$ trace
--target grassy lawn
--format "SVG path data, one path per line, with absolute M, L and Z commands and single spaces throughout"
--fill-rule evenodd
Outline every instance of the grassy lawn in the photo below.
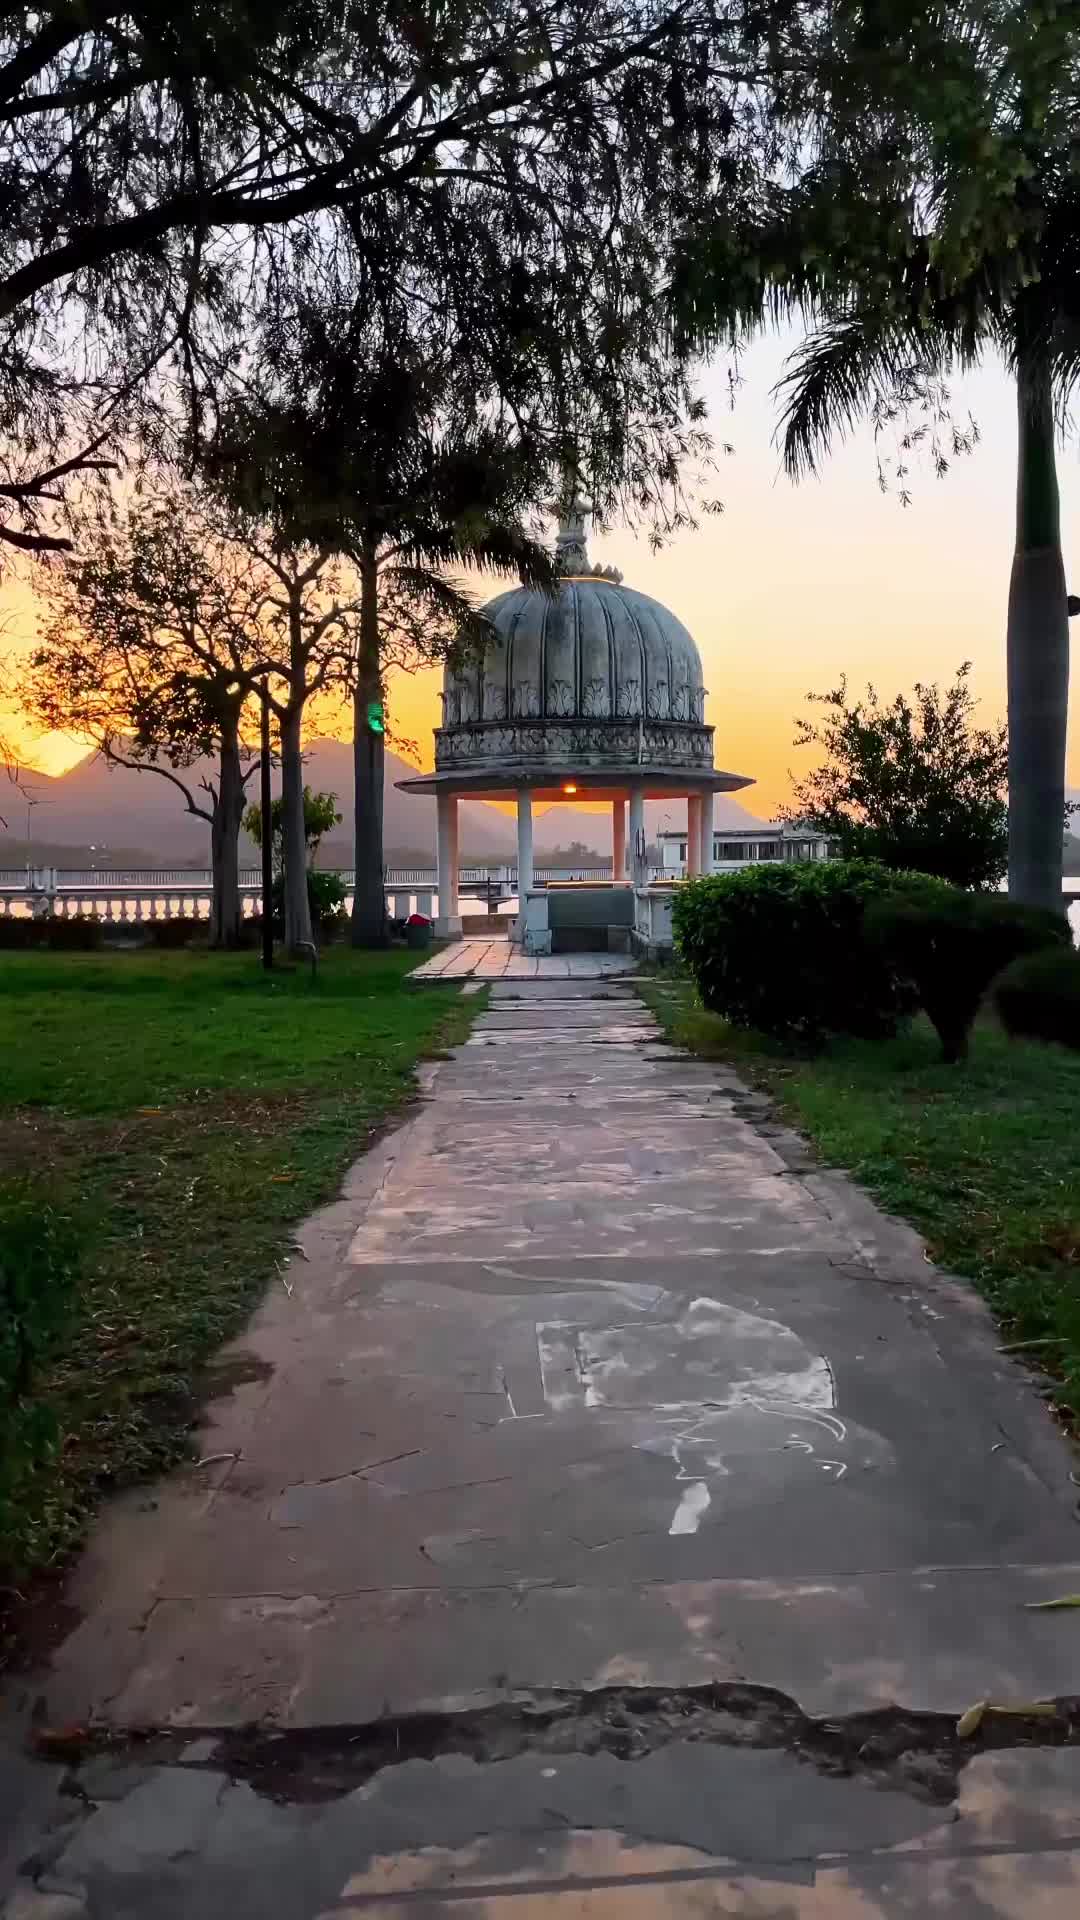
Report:
M 730 1062 L 737 1072 L 771 1094 L 787 1119 L 811 1139 L 824 1161 L 849 1170 L 889 1211 L 916 1224 L 939 1264 L 974 1281 L 1002 1321 L 1004 1340 L 1031 1343 L 1030 1354 L 1058 1380 L 1057 1398 L 1075 1419 L 1080 1415 L 1080 1056 L 1049 1046 L 1008 1041 L 989 1021 L 977 1029 L 966 1066 L 944 1066 L 931 1027 L 921 1019 L 891 1043 L 837 1041 L 826 1054 L 811 1059 L 793 1058 L 759 1036 L 738 1031 L 698 1007 L 690 986 L 657 980 L 642 989 L 672 1038 L 694 1051 Z
M 329 950 L 313 983 L 306 968 L 263 977 L 254 955 L 0 953 L 0 1202 L 22 1190 L 76 1224 L 83 1251 L 76 1309 L 41 1384 L 40 1402 L 55 1415 L 61 1444 L 42 1460 L 19 1507 L 13 1537 L 0 1540 L 0 1584 L 56 1564 L 75 1543 L 100 1492 L 157 1470 L 184 1451 L 206 1361 L 242 1324 L 268 1282 L 294 1223 L 334 1192 L 346 1166 L 410 1094 L 416 1061 L 461 1036 L 477 1003 L 449 989 L 409 990 L 404 981 L 417 956 Z

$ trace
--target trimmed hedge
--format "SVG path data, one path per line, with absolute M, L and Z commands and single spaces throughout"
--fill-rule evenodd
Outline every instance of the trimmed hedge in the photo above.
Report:
M 0 1193 L 0 1560 L 4 1542 L 17 1537 L 16 1512 L 21 1493 L 39 1465 L 60 1442 L 53 1419 L 34 1397 L 35 1381 L 73 1311 L 78 1270 L 78 1241 L 72 1222 L 32 1196 L 26 1186 L 12 1187 Z
M 865 915 L 866 937 L 898 974 L 909 980 L 920 1004 L 938 1033 L 945 1062 L 955 1063 L 966 1056 L 970 1031 L 991 981 L 1017 957 L 1071 946 L 1071 937 L 1065 915 L 1019 905 L 999 895 L 969 892 L 928 882 L 922 898 L 917 887 L 870 902 Z
M 150 946 L 167 952 L 186 948 L 193 938 L 200 936 L 205 939 L 209 922 L 186 917 L 178 917 L 167 920 L 162 919 L 144 922 L 144 930 L 148 934 Z
M 1046 1040 L 1080 1052 L 1080 954 L 1070 947 L 1054 946 L 1018 959 L 1005 969 L 995 983 L 991 995 L 998 1015 L 1009 1036 Z
M 38 948 L 47 948 L 53 951 L 91 951 L 99 949 L 103 943 L 103 929 L 101 920 L 94 915 L 19 917 L 6 914 L 0 917 L 0 949 L 23 951 Z
M 917 997 L 909 981 L 897 973 L 884 952 L 864 938 L 864 913 L 871 902 L 888 894 L 952 892 L 947 883 L 919 874 L 899 874 L 877 862 L 861 860 L 760 864 L 734 874 L 708 876 L 677 888 L 672 909 L 675 939 L 706 1008 L 736 1023 L 800 1045 L 817 1046 L 834 1032 L 882 1038 L 894 1032 L 899 1021 L 916 1009 Z

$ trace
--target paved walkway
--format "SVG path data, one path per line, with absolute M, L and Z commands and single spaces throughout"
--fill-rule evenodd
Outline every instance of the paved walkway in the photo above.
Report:
M 574 953 L 565 955 L 529 956 L 503 936 L 495 939 L 473 938 L 450 942 L 410 976 L 414 984 L 445 984 L 452 981 L 475 979 L 490 981 L 566 980 L 583 981 L 632 973 L 637 965 L 632 956 L 603 953 Z
M 79 1769 L 73 1797 L 19 1775 L 37 1824 L 17 1905 L 18 1920 L 466 1920 L 913 1920 L 933 1909 L 958 1920 L 1067 1920 L 1080 1897 L 1080 1747 L 982 1753 L 965 1767 L 949 1720 L 974 1701 L 1072 1694 L 1080 1674 L 1078 1616 L 1025 1611 L 1028 1603 L 1080 1589 L 1072 1457 L 969 1291 L 932 1271 L 912 1233 L 883 1219 L 841 1176 L 819 1171 L 729 1072 L 673 1053 L 625 987 L 532 982 L 526 998 L 501 985 L 467 1045 L 433 1069 L 416 1117 L 354 1169 L 343 1198 L 303 1229 L 301 1248 L 224 1369 L 230 1389 L 210 1407 L 199 1466 L 113 1506 L 70 1596 L 85 1614 L 36 1691 L 51 1725 L 103 1720 L 118 1744 Z

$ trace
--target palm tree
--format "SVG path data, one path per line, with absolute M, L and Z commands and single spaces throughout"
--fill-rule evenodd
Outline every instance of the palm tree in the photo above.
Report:
M 709 342 L 797 315 L 812 329 L 782 380 L 784 461 L 794 477 L 812 468 L 862 414 L 886 421 L 916 410 L 948 426 L 946 378 L 991 354 L 1001 357 L 1015 383 L 1018 424 L 1016 533 L 1007 622 L 1010 892 L 1022 901 L 1060 908 L 1069 607 L 1062 561 L 1056 451 L 1080 368 L 1080 202 L 1075 133 L 1080 87 L 1080 32 L 1073 9 L 1034 10 L 1023 0 L 1000 0 L 992 7 L 951 0 L 929 9 L 887 0 L 838 0 L 823 15 L 806 74 L 793 166 L 796 184 L 759 191 L 753 212 L 719 198 L 709 226 L 691 235 L 677 287 L 682 324 Z M 935 449 L 947 464 L 948 431 Z
M 352 513 L 361 589 L 358 647 L 353 679 L 354 815 L 355 876 L 351 931 L 353 946 L 380 945 L 386 938 L 382 824 L 385 734 L 381 722 L 388 669 L 457 656 L 483 644 L 490 629 L 467 592 L 446 571 L 462 564 L 520 578 L 531 585 L 554 585 L 552 556 L 525 531 L 520 516 L 531 486 L 513 452 L 490 431 L 474 428 L 425 431 L 414 417 L 411 436 L 386 443 L 392 450 L 367 498 L 354 498 Z
M 1009 891 L 1024 903 L 1061 907 L 1070 606 L 1062 554 L 1056 455 L 1058 432 L 1080 370 L 1080 198 L 1072 179 L 1051 173 L 1036 183 L 1039 218 L 1034 262 L 1024 275 L 1004 276 L 996 259 L 984 254 L 962 278 L 948 278 L 934 267 L 932 238 L 913 234 L 894 274 L 885 306 L 857 286 L 819 306 L 819 324 L 793 356 L 781 385 L 783 453 L 787 470 L 795 477 L 815 467 L 837 433 L 843 434 L 859 416 L 891 410 L 899 395 L 923 394 L 991 352 L 997 352 L 1015 381 L 1018 429 L 1015 545 L 1008 602 L 1007 659 L 1009 746 Z
M 417 341 L 357 302 L 300 304 L 279 332 L 259 399 L 244 406 L 245 442 L 259 446 L 257 480 L 275 521 L 317 550 L 337 553 L 357 569 L 359 614 L 351 671 L 353 704 L 355 871 L 351 934 L 355 946 L 381 946 L 387 939 L 383 863 L 384 699 L 388 667 L 415 667 L 481 644 L 487 629 L 468 594 L 446 571 L 464 565 L 518 575 L 531 585 L 554 586 L 553 558 L 527 531 L 526 519 L 549 489 L 550 456 L 522 425 L 509 432 L 458 379 L 453 345 Z

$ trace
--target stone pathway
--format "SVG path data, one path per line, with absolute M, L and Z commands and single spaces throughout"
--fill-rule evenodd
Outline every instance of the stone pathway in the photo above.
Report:
M 573 953 L 564 955 L 528 956 L 505 937 L 466 939 L 449 943 L 412 974 L 411 979 L 415 985 L 440 984 L 461 980 L 506 981 L 554 980 L 586 981 L 634 973 L 637 963 L 632 956 L 604 953 Z
M 34 1691 L 51 1725 L 101 1721 L 117 1742 L 66 1783 L 19 1762 L 8 1803 L 26 1802 L 12 1857 L 31 1862 L 8 1913 L 22 1920 L 420 1920 L 705 1920 L 907 1920 L 939 1908 L 960 1920 L 1066 1920 L 1080 1896 L 1080 1747 L 985 1752 L 964 1767 L 952 1721 L 971 1702 L 1080 1692 L 1080 1625 L 1075 1614 L 1027 1612 L 1029 1602 L 1080 1590 L 1073 1457 L 969 1290 L 933 1272 L 912 1232 L 883 1218 L 842 1176 L 821 1171 L 729 1072 L 671 1051 L 626 986 L 537 980 L 497 986 L 468 1043 L 431 1070 L 416 1116 L 354 1170 L 342 1199 L 306 1225 L 297 1255 L 224 1367 L 229 1390 L 210 1407 L 198 1466 L 112 1506 L 70 1596 L 84 1616 Z M 1039 1720 L 1008 1723 L 1009 1739 L 1061 1737 Z

